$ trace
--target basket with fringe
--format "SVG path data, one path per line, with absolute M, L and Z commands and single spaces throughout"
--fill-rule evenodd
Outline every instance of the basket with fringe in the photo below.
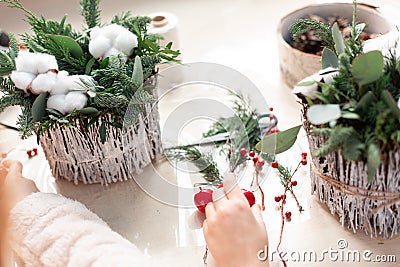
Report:
M 400 149 L 398 148 L 387 153 L 376 173 L 375 178 L 371 184 L 368 180 L 367 165 L 363 162 L 347 161 L 342 157 L 340 152 L 333 153 L 326 156 L 313 159 L 311 165 L 311 176 L 312 192 L 317 194 L 320 201 L 326 204 L 332 214 L 337 214 L 342 225 L 350 229 L 355 233 L 358 228 L 364 231 L 373 238 L 385 240 L 394 238 L 398 236 L 400 229 Z M 325 142 L 324 138 L 308 135 L 311 154 Z
M 72 127 L 63 126 L 50 129 L 40 137 L 40 142 L 53 175 L 57 179 L 64 179 L 72 181 L 76 184 L 81 182 L 85 184 L 100 183 L 106 185 L 115 182 L 133 179 L 133 175 L 141 172 L 143 168 L 150 164 L 153 159 L 158 159 L 162 153 L 161 137 L 159 123 L 159 117 L 157 104 L 145 104 L 143 112 L 139 116 L 136 124 L 122 129 L 117 129 L 106 123 L 106 131 L 107 135 L 106 142 L 102 143 L 99 135 L 101 122 L 100 121 L 90 126 L 87 131 L 83 129 L 79 125 Z

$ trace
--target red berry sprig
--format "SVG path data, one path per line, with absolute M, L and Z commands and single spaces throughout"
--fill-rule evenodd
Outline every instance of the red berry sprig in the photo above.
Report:
M 27 150 L 26 152 L 28 156 L 28 158 L 31 158 L 37 155 L 38 153 L 38 152 L 37 148 L 33 148 L 32 150 Z

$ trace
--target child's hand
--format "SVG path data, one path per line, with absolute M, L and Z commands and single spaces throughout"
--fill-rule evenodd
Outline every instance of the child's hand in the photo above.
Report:
M 269 266 L 268 261 L 263 262 L 258 259 L 259 251 L 265 249 L 268 244 L 268 238 L 267 233 L 259 205 L 254 205 L 251 209 L 240 188 L 236 184 L 236 180 L 232 173 L 225 176 L 224 187 L 215 191 L 213 196 L 214 202 L 207 205 L 206 210 L 206 219 L 203 225 L 203 229 L 206 241 L 211 253 L 218 264 L 218 266 L 241 267 Z
M 23 166 L 19 161 L 11 160 L 3 160 L 0 166 L 0 197 L 1 211 L 7 213 L 13 208 L 16 204 L 27 196 L 35 192 L 39 191 L 33 181 L 25 178 L 22 175 L 22 170 Z

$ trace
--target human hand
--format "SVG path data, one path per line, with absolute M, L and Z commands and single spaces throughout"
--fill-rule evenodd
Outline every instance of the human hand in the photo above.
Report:
M 259 251 L 264 250 L 268 243 L 268 236 L 262 216 L 260 206 L 257 204 L 250 208 L 247 200 L 238 186 L 237 186 L 234 174 L 229 174 L 225 176 L 224 187 L 214 191 L 213 198 L 214 202 L 208 204 L 206 208 L 206 219 L 203 224 L 203 232 L 209 249 L 219 267 L 241 267 L 270 266 L 268 261 L 261 261 L 258 259 Z
M 35 184 L 32 180 L 27 179 L 22 176 L 22 171 L 23 167 L 20 161 L 6 159 L 1 162 L 0 169 L 0 195 L 1 211 L 7 213 L 19 202 L 27 196 L 35 192 L 39 192 Z

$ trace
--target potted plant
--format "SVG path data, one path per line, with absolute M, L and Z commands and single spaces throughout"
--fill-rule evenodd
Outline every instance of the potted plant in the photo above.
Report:
M 18 121 L 20 133 L 25 138 L 35 133 L 42 146 L 54 176 L 78 182 L 107 184 L 121 180 L 131 179 L 134 172 L 138 172 L 161 153 L 160 133 L 154 86 L 156 81 L 157 67 L 159 63 L 176 61 L 179 52 L 172 49 L 172 43 L 168 43 L 165 47 L 158 44 L 159 36 L 146 32 L 151 19 L 147 17 L 133 16 L 128 12 L 115 16 L 110 23 L 101 23 L 99 0 L 82 0 L 80 4 L 86 25 L 82 31 L 73 30 L 64 17 L 60 22 L 45 19 L 36 15 L 21 4 L 19 0 L 0 0 L 4 4 L 11 8 L 17 8 L 25 12 L 27 21 L 32 29 L 32 34 L 26 33 L 21 36 L 21 44 L 17 43 L 15 36 L 10 34 L 9 51 L 0 51 L 0 90 L 5 94 L 0 100 L 0 112 L 10 105 L 19 105 L 23 109 Z
M 350 28 L 352 19 L 353 7 L 351 3 L 325 3 L 309 5 L 294 11 L 284 16 L 280 21 L 278 28 L 278 39 L 280 70 L 283 81 L 291 88 L 300 80 L 311 75 L 319 70 L 321 62 L 321 53 L 323 48 L 326 44 L 326 37 L 319 28 L 324 28 L 331 27 L 334 22 L 338 22 L 339 27 L 344 35 L 348 35 Z M 357 10 L 359 21 L 366 23 L 368 26 L 365 31 L 363 38 L 372 38 L 377 34 L 385 33 L 395 29 L 388 21 L 376 8 L 369 5 L 357 4 Z M 318 27 L 305 27 L 303 32 L 297 32 L 298 35 L 293 36 L 293 31 L 297 23 L 307 18 L 311 25 Z
M 325 47 L 322 56 L 322 70 L 306 78 L 296 85 L 293 91 L 299 98 L 303 109 L 304 121 L 303 126 L 307 132 L 313 159 L 311 163 L 311 171 L 312 191 L 317 193 L 320 200 L 326 204 L 332 214 L 339 214 L 340 222 L 353 230 L 362 229 L 372 236 L 386 239 L 394 237 L 400 230 L 400 150 L 400 70 L 398 42 L 400 35 L 395 31 L 362 43 L 360 35 L 366 26 L 364 23 L 357 23 L 357 9 L 355 8 L 350 37 L 345 42 L 336 24 L 325 33 L 333 39 L 333 46 Z

